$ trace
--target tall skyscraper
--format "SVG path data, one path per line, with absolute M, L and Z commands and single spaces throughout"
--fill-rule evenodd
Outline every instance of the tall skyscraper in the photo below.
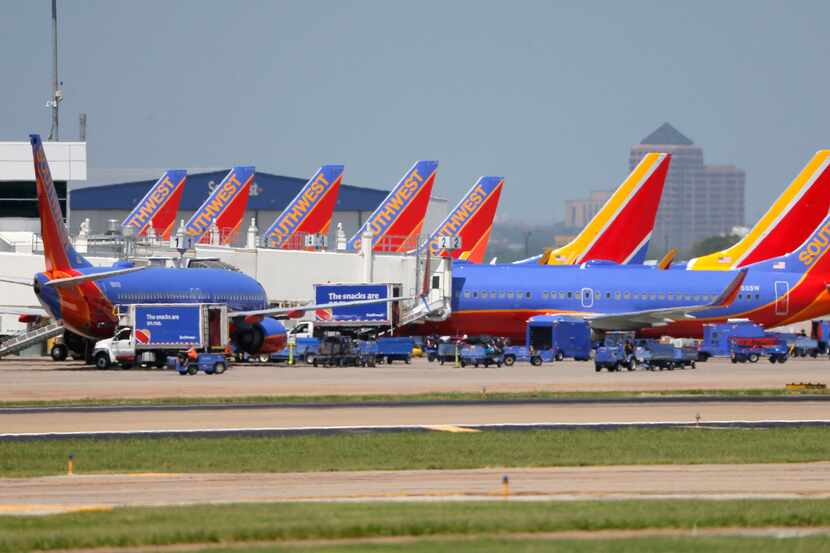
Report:
M 686 251 L 700 240 L 713 235 L 729 234 L 735 226 L 744 226 L 744 208 L 745 172 L 732 165 L 704 165 L 703 149 L 668 123 L 664 123 L 639 143 L 631 148 L 629 163 L 631 171 L 647 152 L 666 152 L 672 154 L 672 158 L 656 220 L 651 246 L 661 251 L 673 247 Z

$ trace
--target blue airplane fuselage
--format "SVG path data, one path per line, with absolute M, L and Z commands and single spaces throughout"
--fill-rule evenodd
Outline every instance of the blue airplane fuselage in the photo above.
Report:
M 739 275 L 734 271 L 669 271 L 640 266 L 599 265 L 592 267 L 500 264 L 494 265 L 455 264 L 453 268 L 452 313 L 447 321 L 423 325 L 420 332 L 453 335 L 488 335 L 505 336 L 518 343 L 524 342 L 527 320 L 534 315 L 557 314 L 582 316 L 588 319 L 602 315 L 622 314 L 712 304 Z M 726 307 L 707 309 L 639 331 L 645 335 L 669 335 L 679 337 L 701 337 L 703 324 L 734 318 L 747 318 L 769 327 L 811 318 L 817 312 L 830 313 L 830 298 L 826 298 L 825 280 L 781 263 L 764 262 L 750 268 L 734 301 Z

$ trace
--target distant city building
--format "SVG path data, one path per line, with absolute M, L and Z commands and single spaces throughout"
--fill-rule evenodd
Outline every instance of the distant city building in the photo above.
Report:
M 566 200 L 566 212 L 565 222 L 568 227 L 575 228 L 582 228 L 592 219 L 610 197 L 613 191 L 592 191 L 587 199 L 578 199 Z
M 732 165 L 705 165 L 702 149 L 667 122 L 630 149 L 629 168 L 633 169 L 647 152 L 666 152 L 673 155 L 655 225 L 652 242 L 660 250 L 673 247 L 684 251 L 697 242 L 709 236 L 730 234 L 734 227 L 744 226 L 745 204 L 745 172 Z

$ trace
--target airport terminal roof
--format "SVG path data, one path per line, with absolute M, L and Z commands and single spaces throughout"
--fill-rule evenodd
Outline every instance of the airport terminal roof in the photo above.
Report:
M 107 209 L 130 210 L 139 202 L 155 182 L 155 180 L 137 181 L 75 189 L 69 192 L 71 209 Z M 282 210 L 306 183 L 306 179 L 257 172 L 254 184 L 251 189 L 248 210 Z M 342 184 L 340 189 L 336 207 L 336 211 L 373 211 L 387 195 L 388 191 Z M 220 183 L 229 170 L 189 174 L 179 209 L 186 210 L 196 210 L 209 195 L 211 189 L 209 185 Z

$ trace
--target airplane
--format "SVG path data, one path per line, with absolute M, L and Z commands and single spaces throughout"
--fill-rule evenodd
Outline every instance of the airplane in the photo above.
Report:
M 227 305 L 231 322 L 230 335 L 236 350 L 253 354 L 280 351 L 286 344 L 286 329 L 278 319 L 299 317 L 306 311 L 338 307 L 399 301 L 406 298 L 352 301 L 284 308 L 270 307 L 265 290 L 257 280 L 241 272 L 230 269 L 140 267 L 129 261 L 119 261 L 109 267 L 95 267 L 74 249 L 65 226 L 40 136 L 35 134 L 29 136 L 32 147 L 46 271 L 36 274 L 32 287 L 43 309 L 36 313 L 32 310 L 26 313 L 52 317 L 72 333 L 70 340 L 77 344 L 85 340 L 87 345 L 99 339 L 111 337 L 117 327 L 117 305 L 143 303 L 218 303 Z M 230 175 L 240 175 L 236 167 Z M 244 182 L 244 172 L 238 179 Z
M 482 176 L 431 234 L 428 241 L 429 253 L 433 256 L 441 256 L 448 255 L 457 260 L 479 263 L 483 262 L 504 182 L 504 177 Z M 456 249 L 443 249 L 439 243 L 441 236 L 458 237 L 461 241 L 461 247 Z
M 250 187 L 254 180 L 255 174 L 255 166 L 237 166 L 232 168 L 222 181 L 213 190 L 209 196 L 184 226 L 186 234 L 193 238 L 194 243 L 207 243 L 210 239 L 210 230 L 214 222 L 220 231 L 220 244 L 230 244 L 234 239 L 244 216 L 248 201 Z
M 393 253 L 413 250 L 418 236 L 421 232 L 429 203 L 431 192 L 435 179 L 438 162 L 421 160 L 415 163 L 370 216 L 357 232 L 347 243 L 347 250 L 360 252 L 363 233 L 368 230 L 373 234 L 373 250 Z
M 823 220 L 797 249 L 790 253 L 731 271 L 660 271 L 641 265 L 621 265 L 602 261 L 588 262 L 580 266 L 543 266 L 535 264 L 512 264 L 492 265 L 458 264 L 453 267 L 452 312 L 447 321 L 429 322 L 404 330 L 418 334 L 469 335 L 487 334 L 508 337 L 516 343 L 524 343 L 527 320 L 535 315 L 568 315 L 583 318 L 597 331 L 634 330 L 643 336 L 702 337 L 704 324 L 744 318 L 769 328 L 807 320 L 830 313 L 830 255 L 825 255 L 830 248 L 830 214 Z
M 135 227 L 134 237 L 146 236 L 151 227 L 158 238 L 169 240 L 176 217 L 181 197 L 185 187 L 187 172 L 183 170 L 169 169 L 162 176 L 150 189 L 143 198 L 121 224 L 122 228 Z
M 577 236 L 568 244 L 547 251 L 543 254 L 517 263 L 537 262 L 543 265 L 577 265 L 585 262 L 599 260 L 610 261 L 620 264 L 642 264 L 645 260 L 671 158 L 670 153 L 651 153 L 646 154 L 629 175 Z
M 266 247 L 290 249 L 300 249 L 304 247 L 301 237 L 305 235 L 327 234 L 330 225 L 340 186 L 344 169 L 343 165 L 324 165 L 312 177 L 263 234 L 263 240 Z
M 685 265 L 686 270 L 731 270 L 749 265 L 759 261 L 783 255 L 798 247 L 830 210 L 830 150 L 819 150 L 755 225 L 741 240 L 727 249 L 689 260 Z

